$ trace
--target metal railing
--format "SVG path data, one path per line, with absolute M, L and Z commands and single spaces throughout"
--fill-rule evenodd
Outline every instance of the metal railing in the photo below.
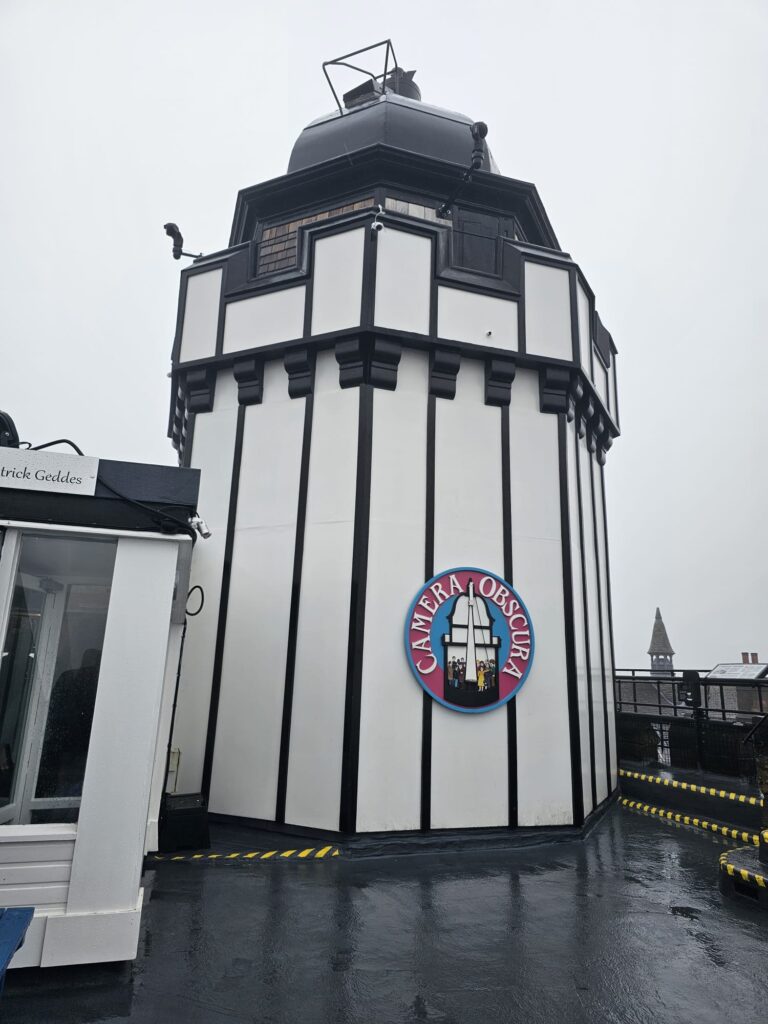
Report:
M 620 670 L 614 675 L 619 759 L 641 765 L 701 770 L 751 779 L 755 777 L 754 752 L 751 741 L 745 742 L 747 735 L 768 711 L 768 680 L 747 680 L 729 677 L 707 680 L 707 670 L 685 670 L 662 676 L 643 670 Z

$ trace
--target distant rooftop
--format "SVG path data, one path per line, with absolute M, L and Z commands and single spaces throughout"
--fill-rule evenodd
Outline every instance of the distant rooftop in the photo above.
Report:
M 660 610 L 657 606 L 650 645 L 648 652 L 649 655 L 674 655 L 675 653 L 671 646 L 666 629 L 661 614 Z

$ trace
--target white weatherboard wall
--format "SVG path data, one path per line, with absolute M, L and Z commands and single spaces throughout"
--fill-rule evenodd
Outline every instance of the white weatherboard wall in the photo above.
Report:
M 364 244 L 366 227 L 320 238 L 314 244 L 311 334 L 321 334 L 358 326 L 361 319 Z
M 564 269 L 525 261 L 525 299 L 526 353 L 567 360 L 573 359 L 570 305 L 569 272 Z
M 202 469 L 198 505 L 212 532 L 210 539 L 196 543 L 189 586 L 201 585 L 206 595 L 202 613 L 189 621 L 185 644 L 178 706 L 172 745 L 180 750 L 178 792 L 200 792 L 210 697 L 228 515 L 238 406 L 236 383 L 228 370 L 218 374 L 213 412 L 196 415 L 190 466 Z
M 302 338 L 303 334 L 305 299 L 306 287 L 302 285 L 263 294 L 246 299 L 228 303 L 226 307 L 223 343 L 223 352 L 228 353 L 261 347 L 267 345 Z
M 591 711 L 589 697 L 586 656 L 585 621 L 583 589 L 583 572 L 580 541 L 578 482 L 576 459 L 576 434 L 575 421 L 567 424 L 567 459 L 572 580 L 573 594 L 573 618 L 579 715 L 581 760 L 581 771 L 585 817 L 593 808 L 591 782 L 592 769 L 589 718 Z
M 611 788 L 617 786 L 617 759 L 615 717 L 615 704 L 613 690 L 614 668 L 611 653 L 608 586 L 608 576 L 606 555 L 607 541 L 603 511 L 603 475 L 599 464 L 593 467 L 594 473 L 595 495 L 597 514 L 598 553 L 600 564 L 600 582 L 602 601 L 603 645 L 603 656 L 607 682 L 607 702 L 609 729 Z
M 510 439 L 513 583 L 526 604 L 532 620 L 536 644 L 532 669 L 516 699 L 517 709 L 518 821 L 520 826 L 570 825 L 573 821 L 562 561 L 559 473 L 558 417 L 539 412 L 539 380 L 536 371 L 520 370 L 513 383 L 510 410 Z
M 427 237 L 386 227 L 378 233 L 376 240 L 376 286 L 374 320 L 376 326 L 420 334 L 429 334 L 432 269 L 432 241 Z
M 436 573 L 457 566 L 476 566 L 504 575 L 501 479 L 501 442 L 500 409 L 484 404 L 484 363 L 464 358 L 458 376 L 455 400 L 436 400 L 434 566 Z M 507 716 L 503 710 L 474 714 L 452 711 L 433 701 L 431 826 L 435 828 L 497 826 L 508 824 L 508 765 Z
M 515 301 L 481 294 L 461 289 L 442 286 L 438 288 L 438 320 L 437 333 L 440 338 L 493 347 L 515 352 L 518 348 L 518 307 Z
M 360 388 L 340 389 L 338 365 L 332 351 L 317 355 L 301 594 L 299 610 L 285 817 L 287 822 L 324 829 L 338 829 L 346 684 L 347 654 L 356 482 L 357 438 Z M 282 679 L 274 683 L 282 690 Z
M 214 356 L 216 352 L 216 343 L 221 291 L 222 269 L 218 268 L 207 272 L 189 275 L 187 279 L 187 285 L 180 353 L 180 361 L 185 362 Z
M 213 812 L 274 820 L 297 513 L 305 400 L 288 398 L 288 376 L 278 359 L 265 366 L 263 403 L 246 408 L 229 596 L 227 622 L 209 809 Z
M 421 738 L 423 692 L 410 671 L 403 650 L 403 624 L 410 601 L 424 581 L 426 489 L 426 426 L 428 358 L 422 353 L 404 351 L 399 365 L 397 387 L 394 391 L 374 390 L 369 547 L 361 704 L 357 826 L 359 831 L 415 829 L 420 827 Z
M 593 518 L 590 461 L 592 457 L 584 439 L 579 439 L 579 456 L 581 480 L 581 503 L 584 534 L 584 569 L 587 586 L 587 607 L 595 749 L 596 787 L 598 805 L 608 796 L 606 770 L 605 717 L 605 704 L 603 692 L 602 660 L 598 598 L 598 584 L 596 567 L 594 522 Z

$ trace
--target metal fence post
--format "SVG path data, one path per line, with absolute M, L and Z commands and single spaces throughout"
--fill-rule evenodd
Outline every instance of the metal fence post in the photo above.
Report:
M 704 722 L 706 715 L 701 706 L 701 689 L 699 671 L 685 670 L 683 674 L 683 682 L 687 692 L 687 698 L 686 703 L 691 707 L 695 733 L 696 765 L 698 770 L 702 770 L 704 762 Z

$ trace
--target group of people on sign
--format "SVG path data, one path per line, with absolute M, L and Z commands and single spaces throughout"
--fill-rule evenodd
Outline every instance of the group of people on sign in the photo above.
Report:
M 497 683 L 497 666 L 495 661 L 489 661 L 478 660 L 476 663 L 477 685 L 478 692 L 493 688 Z M 466 660 L 453 658 L 447 661 L 446 670 L 446 680 L 449 687 L 457 688 L 472 684 L 467 684 L 466 675 Z

